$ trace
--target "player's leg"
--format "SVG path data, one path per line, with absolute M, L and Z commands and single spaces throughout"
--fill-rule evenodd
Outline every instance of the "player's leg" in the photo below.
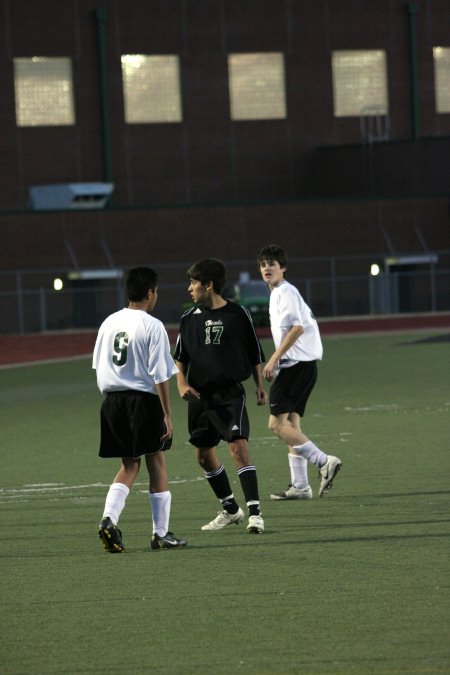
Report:
M 312 498 L 312 491 L 308 481 L 308 463 L 306 459 L 295 452 L 291 445 L 289 446 L 288 459 L 291 481 L 287 489 L 277 492 L 272 493 L 269 497 L 273 500 L 308 499 Z M 288 414 L 288 421 L 299 431 L 301 431 L 301 419 L 299 413 L 293 412 Z
M 264 524 L 260 514 L 260 508 L 256 470 L 250 459 L 248 448 L 249 421 L 245 403 L 245 391 L 240 386 L 238 397 L 234 389 L 232 392 L 221 392 L 222 397 L 221 404 L 213 406 L 206 412 L 209 425 L 216 433 L 218 437 L 228 441 L 230 453 L 238 474 L 250 514 L 248 530 L 252 532 L 263 532 Z M 215 522 L 219 520 L 222 527 L 230 522 L 230 513 L 232 518 L 231 522 L 242 522 L 244 513 L 237 505 L 233 497 L 232 512 L 226 501 L 221 500 L 224 507 L 224 512 L 218 516 Z M 217 457 L 215 448 L 212 448 L 214 454 L 206 455 L 211 463 L 209 467 L 210 471 L 221 464 Z M 220 529 L 209 524 L 206 529 Z M 231 497 L 232 495 L 231 488 L 229 488 Z
M 250 533 L 262 533 L 264 530 L 264 522 L 261 515 L 259 494 L 256 468 L 253 464 L 249 452 L 247 438 L 237 438 L 229 442 L 229 449 L 232 460 L 236 468 L 249 512 L 249 523 L 247 528 Z
M 99 535 L 103 542 L 106 550 L 110 552 L 121 552 L 125 550 L 123 545 L 121 532 L 117 527 L 120 516 L 125 506 L 126 499 L 133 484 L 139 472 L 140 464 L 140 459 L 130 458 L 122 458 L 120 468 L 108 490 L 102 519 L 99 525 Z
M 118 484 L 122 484 L 126 486 L 130 490 L 135 480 L 138 475 L 140 468 L 140 458 L 125 457 L 121 461 L 121 465 L 118 472 L 115 477 L 112 485 Z
M 325 489 L 330 489 L 334 478 L 343 464 L 340 459 L 331 455 L 327 455 L 304 434 L 297 420 L 291 416 L 291 412 L 296 412 L 299 420 L 304 414 L 307 402 L 317 380 L 317 367 L 316 362 L 300 362 L 293 366 L 282 371 L 273 384 L 270 391 L 270 399 L 271 409 L 279 409 L 281 414 L 269 416 L 269 429 L 288 445 L 297 456 L 302 458 L 319 468 L 319 477 L 321 481 L 319 489 L 319 498 L 323 493 Z
M 269 430 L 277 436 L 285 443 L 292 448 L 299 445 L 306 443 L 309 439 L 302 431 L 294 418 L 292 417 L 290 411 L 282 414 L 276 415 L 270 414 L 268 425 Z
M 171 493 L 169 490 L 166 467 L 165 453 L 162 451 L 157 453 L 146 455 L 145 460 L 149 475 L 149 497 L 152 513 L 153 528 L 152 533 L 163 537 L 169 529 L 169 525 L 171 502 Z
M 203 526 L 201 530 L 219 530 L 230 524 L 237 524 L 241 523 L 244 517 L 244 513 L 235 500 L 227 474 L 225 469 L 217 454 L 215 446 L 213 447 L 200 447 L 196 448 L 196 454 L 199 465 L 203 470 L 205 477 L 214 493 L 219 500 L 222 506 L 222 510 L 215 519 Z
M 106 550 L 113 553 L 125 551 L 117 525 L 131 487 L 138 473 L 140 460 L 126 455 L 133 455 L 132 440 L 130 436 L 127 409 L 131 393 L 125 392 L 115 392 L 107 395 L 102 404 L 100 417 L 101 421 L 100 446 L 99 456 L 104 457 L 121 457 L 121 466 L 108 491 L 102 519 L 98 527 L 98 534 L 103 543 Z
M 305 370 L 300 362 L 294 366 L 282 369 L 270 388 L 269 396 L 270 410 L 268 425 L 269 429 L 291 448 L 307 442 L 308 438 L 303 433 L 300 426 L 300 415 L 303 415 L 306 402 L 315 382 L 311 374 L 305 379 Z
M 171 506 L 171 494 L 168 483 L 165 452 L 159 451 L 145 456 L 146 465 L 149 475 L 149 498 L 152 514 L 152 533 L 151 548 L 157 550 L 175 548 L 186 546 L 186 540 L 176 538 L 169 530 L 169 526 Z
M 234 497 L 226 471 L 216 452 L 216 447 L 221 438 L 216 426 L 216 421 L 204 399 L 190 399 L 188 405 L 188 424 L 190 436 L 189 441 L 195 448 L 197 461 L 202 470 L 205 477 L 215 495 L 220 501 L 222 508 L 217 517 L 202 527 L 203 530 L 219 530 L 232 523 L 241 523 L 244 516 L 243 511 L 239 507 Z
M 342 464 L 341 460 L 337 457 L 325 453 L 300 430 L 296 429 L 287 415 L 273 416 L 272 414 L 269 418 L 269 429 L 288 445 L 296 455 L 311 463 L 319 469 L 319 477 L 321 481 L 319 489 L 319 497 L 321 497 L 324 491 L 331 488 L 333 479 L 341 468 Z
M 305 436 L 306 442 L 293 447 L 293 450 L 308 461 L 312 463 L 319 468 L 319 475 L 320 483 L 318 495 L 320 498 L 325 490 L 329 490 L 332 486 L 333 480 L 342 466 L 341 460 L 337 457 L 325 453 L 309 439 Z M 294 401 L 294 410 L 302 417 L 303 417 L 308 400 L 317 380 L 317 365 L 314 360 L 313 362 L 301 362 L 298 366 L 298 371 L 294 376 L 294 384 L 293 388 L 296 393 Z

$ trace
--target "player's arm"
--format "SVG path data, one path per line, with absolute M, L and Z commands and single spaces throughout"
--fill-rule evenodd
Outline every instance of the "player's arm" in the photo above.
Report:
M 163 440 L 170 439 L 173 434 L 173 429 L 171 413 L 170 398 L 169 380 L 163 381 L 165 382 L 156 383 L 157 390 L 160 400 L 164 415 L 164 421 L 166 428 L 166 433 L 161 437 Z
M 191 397 L 200 398 L 200 394 L 192 387 L 188 384 L 186 376 L 187 372 L 187 365 L 180 361 L 176 360 L 176 365 L 178 369 L 177 378 L 177 385 L 179 393 L 182 399 L 187 400 Z
M 263 387 L 262 374 L 262 368 L 260 363 L 253 366 L 252 374 L 256 385 L 256 389 L 257 405 L 264 405 L 267 401 L 267 393 Z
M 271 381 L 275 374 L 280 358 L 293 346 L 296 341 L 304 332 L 304 328 L 300 325 L 291 326 L 282 341 L 267 362 L 263 370 L 263 375 L 266 380 Z

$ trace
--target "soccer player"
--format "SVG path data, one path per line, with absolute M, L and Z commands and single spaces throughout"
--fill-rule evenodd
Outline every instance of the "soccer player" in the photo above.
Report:
M 322 496 L 325 490 L 329 490 L 336 475 L 342 465 L 341 460 L 320 450 L 301 430 L 301 419 L 304 415 L 306 405 L 317 379 L 317 361 L 322 358 L 323 350 L 318 325 L 310 309 L 296 288 L 286 280 L 287 258 L 283 249 L 275 245 L 267 245 L 259 251 L 257 258 L 261 275 L 271 291 L 269 309 L 271 329 L 275 350 L 263 369 L 263 377 L 272 383 L 269 395 L 270 410 L 269 429 L 290 447 L 288 456 L 291 478 L 291 483 L 286 490 L 271 494 L 272 500 L 305 499 L 312 498 L 312 490 L 308 481 L 308 461 L 319 468 L 320 485 L 318 495 Z
M 117 525 L 128 494 L 139 472 L 142 457 L 144 457 L 149 476 L 149 498 L 152 512 L 153 530 L 150 547 L 155 550 L 183 547 L 187 542 L 174 536 L 169 530 L 171 499 L 166 471 L 165 452 L 171 445 L 173 431 L 168 380 L 178 371 L 171 356 L 168 335 L 162 323 L 150 315 L 157 301 L 157 274 L 151 268 L 139 267 L 129 271 L 126 277 L 125 285 L 129 306 L 110 315 L 100 326 L 93 354 L 93 367 L 96 371 L 98 387 L 105 397 L 101 407 L 101 433 L 99 457 L 120 457 L 121 466 L 107 494 L 103 515 L 97 530 L 107 552 L 116 553 L 126 551 Z
M 244 307 L 224 299 L 221 293 L 225 285 L 226 273 L 223 263 L 215 259 L 206 259 L 193 264 L 187 272 L 189 281 L 188 291 L 195 305 L 182 315 L 174 357 L 178 368 L 177 380 L 180 396 L 188 402 L 188 415 L 189 441 L 196 449 L 197 460 L 214 493 L 221 503 L 221 510 L 216 518 L 203 526 L 202 530 L 220 530 L 231 524 L 240 524 L 244 519 L 244 512 L 236 501 L 225 469 L 215 449 L 221 438 L 227 442 L 233 463 L 237 471 L 249 513 L 247 529 L 249 533 L 263 533 L 264 523 L 261 513 L 256 470 L 248 451 L 249 422 L 246 406 L 246 395 L 242 382 L 252 374 L 256 385 L 256 403 L 263 406 L 268 399 L 263 386 L 261 364 L 265 359 L 249 313 Z

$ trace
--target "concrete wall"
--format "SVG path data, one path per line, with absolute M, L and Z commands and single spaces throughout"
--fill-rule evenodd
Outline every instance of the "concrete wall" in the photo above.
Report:
M 378 254 L 392 254 L 391 246 L 397 253 L 423 250 L 415 228 L 419 227 L 430 250 L 450 249 L 449 207 L 447 198 L 423 199 L 311 201 L 229 206 L 155 209 L 111 209 L 103 211 L 75 212 L 16 213 L 0 214 L 0 270 L 57 268 L 88 267 L 108 267 L 110 255 L 114 264 L 121 267 L 144 262 L 177 268 L 202 257 L 213 256 L 228 260 L 254 260 L 258 249 L 267 243 L 276 242 L 287 249 L 291 258 Z

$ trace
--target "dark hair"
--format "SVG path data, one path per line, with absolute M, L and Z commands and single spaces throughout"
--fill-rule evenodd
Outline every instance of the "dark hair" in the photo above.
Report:
M 196 262 L 188 269 L 187 274 L 188 278 L 197 280 L 204 284 L 210 281 L 212 282 L 214 291 L 218 294 L 221 294 L 226 282 L 226 272 L 224 264 L 219 259 L 209 258 Z
M 287 267 L 287 257 L 285 252 L 280 246 L 273 244 L 264 246 L 258 253 L 257 256 L 257 261 L 259 266 L 263 261 L 277 261 L 280 265 L 280 267 Z
M 157 273 L 153 269 L 146 267 L 137 267 L 128 271 L 125 281 L 125 288 L 128 300 L 137 302 L 143 300 L 147 295 L 150 289 L 154 291 L 157 287 L 158 279 Z

